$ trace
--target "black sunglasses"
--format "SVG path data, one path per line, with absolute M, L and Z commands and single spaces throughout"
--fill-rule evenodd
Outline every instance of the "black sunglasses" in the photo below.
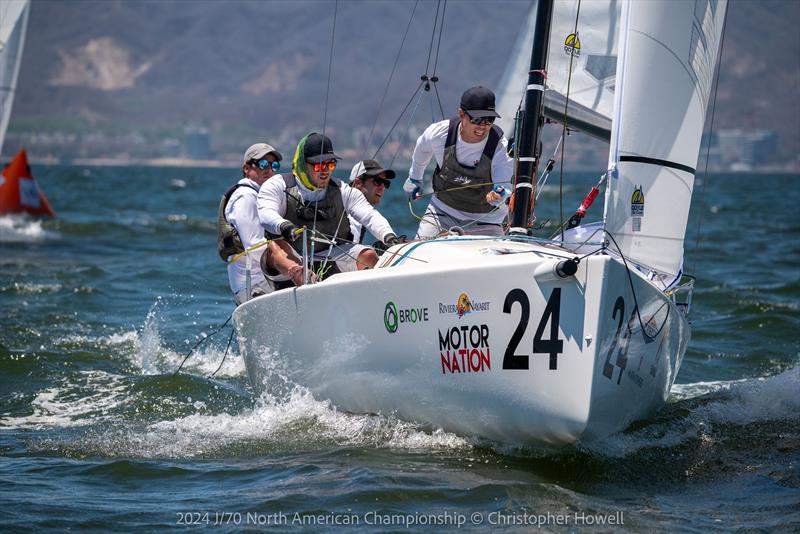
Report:
M 488 117 L 476 118 L 471 116 L 468 112 L 464 110 L 465 115 L 468 117 L 470 123 L 474 125 L 480 125 L 493 124 L 495 120 L 495 117 Z
M 369 179 L 373 180 L 378 185 L 383 185 L 387 190 L 391 185 L 391 181 L 387 179 L 385 179 L 378 177 L 373 177 L 365 176 L 361 181 L 365 181 Z

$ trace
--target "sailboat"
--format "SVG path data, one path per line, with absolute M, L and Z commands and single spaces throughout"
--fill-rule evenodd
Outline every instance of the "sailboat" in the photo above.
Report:
M 29 0 L 3 0 L 0 4 L 0 154 L 2 149 L 9 122 L 19 71 L 27 26 L 30 4 Z M 55 213 L 31 173 L 25 149 L 21 149 L 8 165 L 4 168 L 0 177 L 0 214 L 13 213 L 26 213 L 32 215 L 43 215 L 55 217 Z
M 516 148 L 515 201 L 507 234 L 500 238 L 455 232 L 435 239 L 396 245 L 384 253 L 376 269 L 334 275 L 324 281 L 257 297 L 236 308 L 233 318 L 248 375 L 256 390 L 270 389 L 287 379 L 347 412 L 390 414 L 434 428 L 505 443 L 554 446 L 590 441 L 623 430 L 633 422 L 649 417 L 665 403 L 690 339 L 689 310 L 694 280 L 682 276 L 683 245 L 699 147 L 727 5 L 726 0 L 681 2 L 667 0 L 590 2 L 538 0 L 531 19 L 533 45 L 517 94 L 523 94 Z M 545 114 L 609 141 L 604 219 L 593 227 L 580 227 L 551 239 L 538 239 L 529 232 L 542 118 Z

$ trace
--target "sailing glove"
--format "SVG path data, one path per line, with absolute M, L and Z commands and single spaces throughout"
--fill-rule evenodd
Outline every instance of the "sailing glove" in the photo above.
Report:
M 289 221 L 285 221 L 279 226 L 280 233 L 286 241 L 290 242 L 294 242 L 300 234 L 302 232 L 298 232 L 299 228 L 295 225 Z
M 421 193 L 422 189 L 422 180 L 415 180 L 410 177 L 408 177 L 404 184 L 403 189 L 407 194 L 410 200 L 416 200 L 417 196 Z
M 405 235 L 397 236 L 392 233 L 390 233 L 385 236 L 383 241 L 387 247 L 393 246 L 394 245 L 403 243 L 407 243 L 409 241 Z

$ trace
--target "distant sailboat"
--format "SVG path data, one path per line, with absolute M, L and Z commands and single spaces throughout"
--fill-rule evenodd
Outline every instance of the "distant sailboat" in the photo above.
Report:
M 26 31 L 30 6 L 29 0 L 1 0 L 0 5 L 0 154 L 2 149 L 9 122 L 18 77 Z M 15 213 L 27 213 L 33 215 L 45 215 L 55 217 L 55 213 L 33 177 L 28 164 L 26 151 L 21 149 L 8 166 L 4 167 L 0 181 L 0 214 Z

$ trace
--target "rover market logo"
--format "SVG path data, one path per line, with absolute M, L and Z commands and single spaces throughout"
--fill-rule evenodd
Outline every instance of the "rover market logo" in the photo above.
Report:
M 462 292 L 459 296 L 455 304 L 451 304 L 439 303 L 439 314 L 456 314 L 460 318 L 470 313 L 484 311 L 489 311 L 490 305 L 489 301 L 483 301 L 481 302 L 470 299 L 467 293 Z
M 566 55 L 573 55 L 576 57 L 580 57 L 580 50 L 581 46 L 579 37 L 577 33 L 574 33 L 567 36 L 564 42 L 564 51 Z
M 413 308 L 398 308 L 394 302 L 388 301 L 385 306 L 384 313 L 384 325 L 388 333 L 392 333 L 396 332 L 401 324 L 414 324 L 422 322 L 427 322 L 429 313 L 427 307 Z

